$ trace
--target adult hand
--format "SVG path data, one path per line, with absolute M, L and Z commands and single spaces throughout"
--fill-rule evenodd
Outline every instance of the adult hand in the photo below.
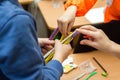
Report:
M 53 41 L 55 40 L 50 40 L 47 38 L 38 38 L 38 42 L 40 45 L 41 49 L 43 53 L 44 54 L 48 52 L 49 50 L 53 48 L 55 42 Z
M 76 10 L 76 6 L 71 5 L 73 6 L 68 7 L 64 14 L 60 17 L 59 17 L 57 21 L 58 23 L 58 27 L 61 33 L 65 36 L 67 36 L 69 33 L 74 23 L 75 19 Z
M 56 60 L 60 61 L 61 63 L 67 58 L 70 53 L 71 53 L 72 49 L 70 44 L 62 44 L 59 40 L 55 40 L 55 53 L 53 59 Z
M 87 36 L 90 36 L 90 38 L 82 40 L 81 42 L 80 40 L 80 44 L 85 45 L 87 45 L 93 47 L 102 51 L 111 51 L 108 49 L 112 49 L 110 48 L 113 43 L 106 35 L 101 29 L 98 29 L 92 26 L 88 25 L 84 26 L 83 26 L 78 29 L 75 30 L 78 31 L 78 32 Z

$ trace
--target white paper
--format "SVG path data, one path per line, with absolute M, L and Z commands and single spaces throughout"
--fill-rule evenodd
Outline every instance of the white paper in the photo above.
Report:
M 104 9 L 106 8 L 103 7 L 99 7 L 101 8 L 95 8 L 90 10 L 86 13 L 85 17 L 89 22 L 94 23 L 100 23 L 104 22 Z
M 73 62 L 73 58 L 69 56 L 68 57 L 68 58 L 63 61 L 62 65 L 65 66 L 67 64 L 69 64 Z

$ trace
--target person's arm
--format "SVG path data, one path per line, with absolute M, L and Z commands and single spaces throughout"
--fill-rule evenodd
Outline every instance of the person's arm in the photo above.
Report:
M 67 8 L 65 12 L 64 12 L 62 16 L 61 16 L 57 19 L 58 27 L 61 33 L 65 36 L 67 36 L 69 33 L 70 32 L 75 20 L 75 16 L 77 8 L 76 6 L 72 5 L 71 6 Z
M 109 46 L 111 46 L 110 51 L 107 52 L 109 52 L 113 55 L 119 58 L 120 60 L 120 44 L 118 44 L 112 41 L 112 44 Z
M 61 62 L 60 64 L 61 59 L 58 58 L 56 61 L 56 59 L 52 60 L 47 64 L 45 66 L 44 62 L 44 59 L 38 43 L 36 32 L 35 24 L 34 20 L 32 20 L 29 16 L 25 15 L 19 15 L 15 16 L 1 29 L 0 34 L 1 39 L 0 40 L 0 50 L 1 48 L 0 57 L 0 68 L 2 72 L 5 76 L 11 80 L 59 80 L 63 72 L 63 68 Z M 63 54 L 61 57 L 65 54 L 63 52 Z
M 65 8 L 66 10 L 63 14 L 63 15 L 58 18 L 58 26 L 61 33 L 65 36 L 69 34 L 69 32 L 70 32 L 75 20 L 75 16 L 84 16 L 89 10 L 90 9 L 91 9 L 96 2 L 98 0 L 67 0 L 66 5 L 65 3 Z
M 76 17 L 77 16 L 84 16 L 89 10 L 90 9 L 93 7 L 97 0 L 67 0 L 66 5 L 65 3 L 65 8 L 66 10 L 69 6 L 74 5 L 77 7 Z
M 78 29 L 75 30 L 78 31 L 78 32 L 87 36 L 89 36 L 88 39 L 82 39 L 84 40 L 80 41 L 80 44 L 85 45 L 87 45 L 95 48 L 102 51 L 111 53 L 111 54 L 115 55 L 120 58 L 120 45 L 116 43 L 115 43 L 109 39 L 105 33 L 100 29 L 98 29 L 90 25 L 85 25 L 87 26 L 83 26 Z

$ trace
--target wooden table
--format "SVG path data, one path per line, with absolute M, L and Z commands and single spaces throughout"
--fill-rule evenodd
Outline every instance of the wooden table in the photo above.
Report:
M 48 25 L 48 29 L 52 30 L 56 28 L 57 26 L 57 19 L 63 14 L 64 10 L 64 6 L 63 6 L 59 8 L 53 8 L 52 3 L 52 1 L 50 0 L 42 0 L 44 1 L 40 1 L 38 4 L 38 6 L 43 16 L 44 20 L 45 20 L 47 25 Z M 84 16 L 82 17 L 77 17 L 75 20 L 75 22 L 73 28 L 79 27 L 79 26 L 87 24 L 91 24 Z M 101 6 L 105 6 L 105 0 L 98 0 L 96 4 L 95 3 L 94 8 L 101 7 Z
M 119 70 L 120 66 L 120 59 L 118 59 L 118 58 L 114 56 L 109 54 L 110 53 L 106 53 L 98 51 L 94 51 L 92 52 L 83 53 L 77 54 L 73 54 L 69 56 L 73 57 L 73 63 L 77 64 L 78 66 L 77 68 L 66 74 L 63 74 L 63 75 L 60 80 L 72 80 L 80 74 L 80 69 L 79 64 L 82 63 L 82 62 L 87 60 L 90 59 L 90 60 L 97 69 L 96 72 L 98 73 L 96 74 L 89 79 L 92 80 L 120 80 L 120 68 Z M 103 72 L 102 70 L 98 65 L 92 58 L 93 57 L 95 57 L 99 62 L 107 71 L 109 75 L 106 77 L 101 76 L 102 71 Z M 84 80 L 84 78 L 88 75 L 86 75 L 82 78 L 78 80 Z
M 19 0 L 19 2 L 23 5 L 30 4 L 35 0 Z

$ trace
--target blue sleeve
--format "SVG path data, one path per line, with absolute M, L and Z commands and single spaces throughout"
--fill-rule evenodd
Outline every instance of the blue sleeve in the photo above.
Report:
M 26 15 L 20 15 L 16 16 L 9 21 L 8 22 L 5 26 L 0 29 L 0 68 L 2 72 L 4 75 L 12 80 L 59 80 L 63 72 L 63 70 L 62 66 L 59 62 L 59 61 L 54 60 L 50 61 L 47 65 L 44 65 L 44 61 L 43 56 L 37 41 L 37 37 L 36 32 L 35 23 L 33 19 Z

